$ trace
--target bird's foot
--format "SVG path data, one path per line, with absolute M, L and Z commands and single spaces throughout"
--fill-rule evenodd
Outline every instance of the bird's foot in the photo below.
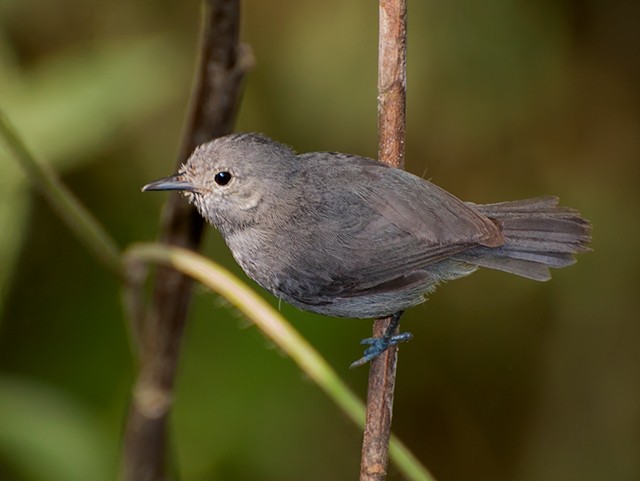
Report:
M 392 346 L 396 345 L 400 343 L 410 341 L 414 336 L 409 332 L 394 334 L 399 322 L 402 312 L 394 314 L 390 323 L 382 337 L 376 338 L 375 337 L 363 339 L 360 344 L 370 346 L 364 351 L 364 356 L 351 364 L 349 368 L 354 368 L 365 364 L 379 356 Z

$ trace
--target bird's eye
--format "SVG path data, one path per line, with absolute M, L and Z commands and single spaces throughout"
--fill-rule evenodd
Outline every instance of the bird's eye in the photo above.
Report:
M 230 181 L 232 177 L 231 173 L 226 171 L 222 171 L 217 173 L 216 173 L 214 177 L 214 180 L 218 185 L 223 186 L 227 185 Z

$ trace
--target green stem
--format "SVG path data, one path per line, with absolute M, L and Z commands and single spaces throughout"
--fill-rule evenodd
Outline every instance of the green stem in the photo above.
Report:
M 341 408 L 354 423 L 363 429 L 365 420 L 365 408 L 363 403 L 348 387 L 320 354 L 274 309 L 262 298 L 231 273 L 208 259 L 189 250 L 157 244 L 136 244 L 125 251 L 125 262 L 133 267 L 142 262 L 154 262 L 169 265 L 181 272 L 197 280 L 232 303 L 268 337 L 294 360 L 305 373 Z M 391 440 L 390 456 L 394 463 L 407 479 L 414 481 L 430 481 L 434 479 L 412 454 L 394 435 Z
M 40 190 L 43 196 L 49 201 L 69 227 L 103 264 L 121 278 L 124 273 L 120 252 L 115 242 L 96 219 L 92 215 L 66 187 L 48 165 L 39 163 L 29 151 L 22 140 L 18 135 L 5 114 L 0 109 L 0 135 L 5 141 L 11 152 L 27 176 Z

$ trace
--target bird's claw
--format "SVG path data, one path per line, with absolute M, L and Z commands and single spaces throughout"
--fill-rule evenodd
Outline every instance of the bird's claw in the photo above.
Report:
M 374 359 L 383 353 L 389 348 L 400 343 L 410 341 L 414 336 L 409 332 L 405 332 L 394 335 L 377 338 L 367 338 L 362 340 L 360 344 L 370 346 L 364 351 L 364 356 L 354 362 L 350 366 L 351 369 L 365 364 Z

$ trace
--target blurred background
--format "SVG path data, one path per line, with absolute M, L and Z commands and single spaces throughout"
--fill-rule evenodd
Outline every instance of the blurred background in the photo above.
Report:
M 543 284 L 485 270 L 440 288 L 428 303 L 405 314 L 402 328 L 414 332 L 415 340 L 401 347 L 393 429 L 440 480 L 635 481 L 640 480 L 640 167 L 640 3 L 632 0 L 573 0 L 409 1 L 407 170 L 430 179 L 465 200 L 485 203 L 554 193 L 594 222 L 594 251 Z M 0 3 L 0 104 L 38 157 L 51 164 L 121 245 L 155 239 L 164 195 L 140 194 L 140 185 L 172 172 L 190 91 L 201 13 L 200 1 L 122 0 L 5 0 Z M 0 479 L 8 481 L 114 480 L 133 367 L 117 281 L 90 256 L 29 184 L 7 152 L 0 147 Z M 181 480 L 223 480 L 353 480 L 358 474 L 361 433 L 294 365 L 213 294 L 197 288 L 179 372 L 171 442 Z M 302 150 L 334 150 L 376 156 L 376 92 L 377 6 L 370 1 L 249 0 L 243 3 L 243 38 L 254 50 L 257 64 L 248 77 L 237 129 L 262 132 Z M 282 306 L 282 311 L 364 399 L 368 370 L 347 368 L 362 353 L 358 341 L 371 333 L 369 321 L 329 319 Z M 209 228 L 203 252 L 243 277 L 217 233 Z M 388 479 L 402 479 L 392 466 Z

